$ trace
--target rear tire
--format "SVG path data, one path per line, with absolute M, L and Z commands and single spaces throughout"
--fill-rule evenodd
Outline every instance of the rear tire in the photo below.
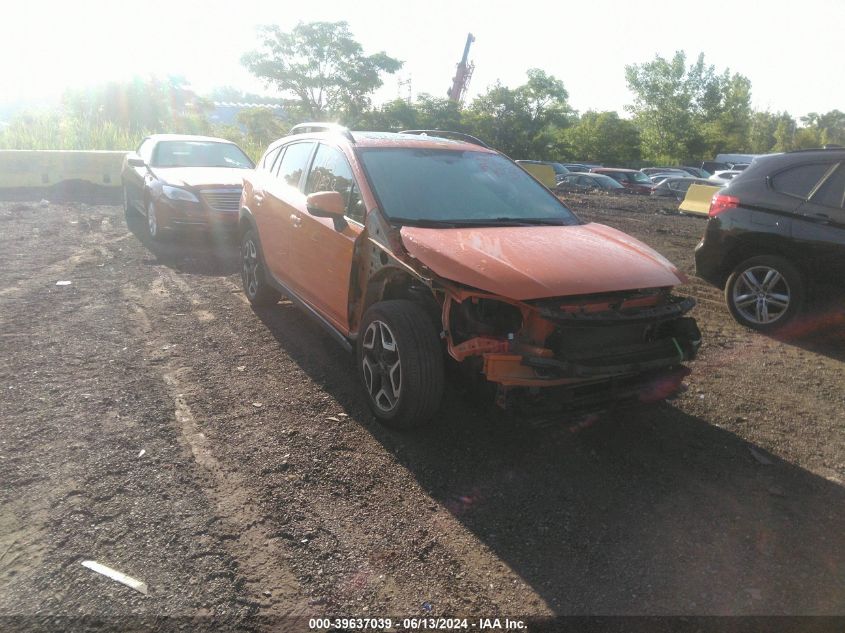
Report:
M 253 306 L 270 306 L 276 304 L 282 295 L 267 282 L 266 272 L 257 237 L 254 231 L 250 229 L 243 234 L 241 241 L 241 270 L 242 284 L 246 297 Z
M 428 422 L 440 406 L 444 389 L 444 359 L 437 329 L 421 307 L 408 300 L 391 300 L 375 304 L 364 314 L 358 339 L 356 359 L 359 375 L 371 409 L 380 422 L 395 429 L 406 430 L 422 426 Z
M 747 259 L 736 266 L 727 281 L 725 288 L 725 298 L 728 309 L 735 320 L 742 325 L 760 331 L 773 331 L 782 327 L 791 321 L 800 311 L 804 300 L 805 286 L 802 275 L 795 266 L 783 257 L 771 255 L 763 255 Z

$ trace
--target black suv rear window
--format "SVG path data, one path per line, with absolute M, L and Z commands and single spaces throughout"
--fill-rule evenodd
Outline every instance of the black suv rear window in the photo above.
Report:
M 830 168 L 831 163 L 815 163 L 795 166 L 772 176 L 772 186 L 776 191 L 801 198 L 806 199 L 816 185 Z
M 817 204 L 840 209 L 845 207 L 845 165 L 840 165 L 838 169 L 824 182 L 817 192 L 813 195 L 812 202 Z

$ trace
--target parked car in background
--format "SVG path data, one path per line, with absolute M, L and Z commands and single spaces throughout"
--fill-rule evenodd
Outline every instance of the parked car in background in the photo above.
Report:
M 564 193 L 568 192 L 575 193 L 585 193 L 597 191 L 604 191 L 610 193 L 630 193 L 630 191 L 617 181 L 610 177 L 602 174 L 590 173 L 571 173 L 566 176 L 558 184 L 555 190 L 557 192 Z
M 516 160 L 515 162 L 522 165 L 526 164 L 541 165 L 545 165 L 551 167 L 554 172 L 556 181 L 559 182 L 570 170 L 560 163 L 547 161 L 523 160 Z
M 242 283 L 247 299 L 255 305 L 273 305 L 283 294 L 310 314 L 347 350 L 356 349 L 357 375 L 376 419 L 392 427 L 409 428 L 428 421 L 439 407 L 443 393 L 445 357 L 450 357 L 481 388 L 492 387 L 498 405 L 509 407 L 554 398 L 569 403 L 641 396 L 644 389 L 666 395 L 665 384 L 677 385 L 700 344 L 700 334 L 694 320 L 685 316 L 695 301 L 673 295 L 671 289 L 687 280 L 675 266 L 649 247 L 613 228 L 581 221 L 559 199 L 509 159 L 466 134 L 427 130 L 399 133 L 354 132 L 327 124 L 302 124 L 269 147 L 256 170 L 246 174 L 240 219 Z
M 562 165 L 566 168 L 571 172 L 577 172 L 581 173 L 585 172 L 589 172 L 596 165 L 591 165 L 579 163 L 563 163 Z
M 740 170 L 721 170 L 716 172 L 708 178 L 712 183 L 721 184 L 725 184 L 730 181 L 735 177 L 743 172 Z
M 805 150 L 759 157 L 714 196 L 705 233 L 695 252 L 697 275 L 724 290 L 726 303 L 733 317 L 741 324 L 759 330 L 770 330 L 784 326 L 799 313 L 809 288 L 819 284 L 842 285 L 845 280 L 845 149 Z
M 599 168 L 593 168 L 591 172 L 609 176 L 621 184 L 630 191 L 637 194 L 650 195 L 653 184 L 646 174 L 640 171 L 630 169 L 601 167 Z
M 714 183 L 707 179 L 688 177 L 670 177 L 664 179 L 652 189 L 651 196 L 668 197 L 673 197 L 679 201 L 684 199 L 689 188 L 693 184 L 713 185 Z
M 244 174 L 253 169 L 254 163 L 237 145 L 224 139 L 200 136 L 159 134 L 145 138 L 135 152 L 128 153 L 124 159 L 121 175 L 125 210 L 127 214 L 137 213 L 145 217 L 144 227 L 152 239 L 158 240 L 170 229 L 192 228 L 234 230 L 238 223 L 238 214 Z
M 691 175 L 698 178 L 702 178 L 706 179 L 713 175 L 712 173 L 704 169 L 691 166 L 684 166 L 680 168 L 682 169 Z
M 682 176 L 675 172 L 670 173 L 656 173 L 648 177 L 654 186 L 661 183 L 668 178 L 686 178 L 691 177 L 690 175 L 685 173 Z
M 659 174 L 674 174 L 680 176 L 687 175 L 687 172 L 683 169 L 679 168 L 661 167 L 650 167 L 646 168 L 642 168 L 640 171 L 650 177 Z

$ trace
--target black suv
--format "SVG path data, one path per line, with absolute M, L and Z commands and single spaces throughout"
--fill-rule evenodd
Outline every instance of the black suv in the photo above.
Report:
M 845 148 L 805 150 L 759 157 L 714 196 L 709 211 L 709 219 L 704 236 L 695 251 L 696 271 L 700 277 L 724 290 L 727 307 L 739 323 L 758 330 L 771 330 L 781 327 L 799 313 L 809 285 L 842 283 L 845 279 Z

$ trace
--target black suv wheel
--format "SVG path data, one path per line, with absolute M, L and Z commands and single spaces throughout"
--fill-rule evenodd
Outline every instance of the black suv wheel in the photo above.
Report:
M 787 260 L 779 256 L 763 255 L 748 259 L 736 266 L 728 279 L 725 289 L 725 299 L 732 316 L 741 324 L 760 331 L 772 330 L 781 327 L 790 321 L 799 311 L 803 302 L 804 292 L 804 284 L 800 272 Z
M 429 421 L 440 405 L 444 386 L 443 354 L 436 329 L 421 307 L 408 300 L 392 300 L 374 304 L 364 316 L 357 343 L 357 364 L 360 376 L 370 407 L 378 419 L 387 426 L 403 430 L 420 426 Z

